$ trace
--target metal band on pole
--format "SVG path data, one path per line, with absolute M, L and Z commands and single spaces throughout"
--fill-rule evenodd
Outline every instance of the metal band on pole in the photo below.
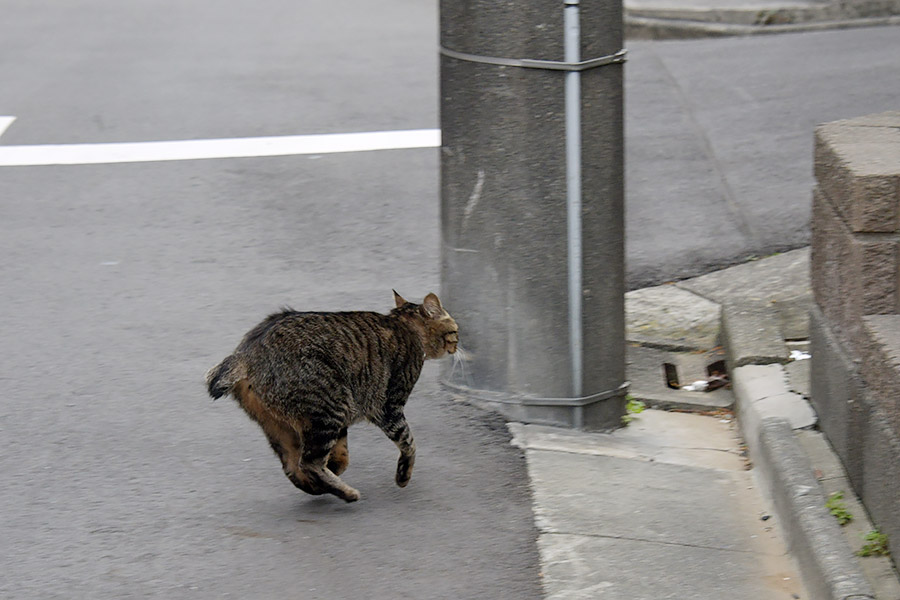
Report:
M 440 53 L 445 56 L 464 61 L 510 67 L 529 68 L 561 71 L 578 72 L 608 65 L 624 63 L 626 59 L 627 50 L 623 49 L 614 54 L 583 61 L 556 61 L 533 59 L 515 59 L 483 56 L 460 52 L 446 48 L 440 47 Z

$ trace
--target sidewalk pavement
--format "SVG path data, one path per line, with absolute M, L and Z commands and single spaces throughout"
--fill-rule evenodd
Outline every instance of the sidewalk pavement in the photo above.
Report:
M 510 424 L 514 443 L 525 450 L 532 487 L 546 597 L 558 600 L 601 598 L 614 600 L 705 599 L 900 600 L 900 584 L 888 558 L 857 558 L 862 533 L 872 529 L 829 445 L 815 429 L 816 416 L 806 399 L 809 389 L 807 309 L 811 300 L 808 271 L 809 249 L 800 249 L 672 284 L 632 291 L 625 296 L 629 345 L 628 373 L 634 397 L 653 407 L 637 415 L 629 425 L 611 434 L 589 433 L 534 425 Z M 708 377 L 702 367 L 725 360 L 732 386 L 712 392 L 686 391 L 683 386 Z M 825 507 L 827 494 L 841 490 L 848 508 L 856 517 L 854 528 L 842 528 Z M 682 390 L 668 387 L 676 378 Z

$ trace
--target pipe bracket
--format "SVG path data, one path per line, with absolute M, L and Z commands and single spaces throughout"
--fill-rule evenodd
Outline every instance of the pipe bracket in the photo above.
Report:
M 441 46 L 440 53 L 445 56 L 459 60 L 479 63 L 513 67 L 542 69 L 546 70 L 578 72 L 613 64 L 625 63 L 627 50 L 623 49 L 613 54 L 577 62 L 572 62 L 530 59 L 513 59 L 475 55 L 456 51 Z

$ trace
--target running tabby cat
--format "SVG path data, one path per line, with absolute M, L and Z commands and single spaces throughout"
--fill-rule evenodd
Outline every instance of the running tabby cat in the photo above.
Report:
M 458 350 L 458 326 L 434 294 L 428 294 L 420 305 L 406 301 L 394 290 L 395 307 L 388 315 L 372 312 L 301 312 L 286 310 L 269 316 L 244 336 L 234 352 L 206 374 L 208 391 L 214 400 L 230 393 L 253 420 L 261 426 L 272 448 L 280 459 L 286 476 L 298 488 L 312 495 L 331 493 L 349 502 L 357 501 L 361 494 L 337 477 L 349 466 L 347 427 L 364 419 L 376 424 L 400 449 L 395 479 L 398 486 L 405 487 L 410 479 L 415 459 L 415 443 L 402 410 L 420 374 L 425 359 L 435 359 Z

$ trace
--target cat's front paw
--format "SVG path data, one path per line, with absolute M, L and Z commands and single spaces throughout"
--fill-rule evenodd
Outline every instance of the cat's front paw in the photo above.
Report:
M 401 456 L 398 462 L 395 480 L 397 485 L 402 488 L 407 486 L 410 480 L 415 460 L 415 455 L 410 456 Z

